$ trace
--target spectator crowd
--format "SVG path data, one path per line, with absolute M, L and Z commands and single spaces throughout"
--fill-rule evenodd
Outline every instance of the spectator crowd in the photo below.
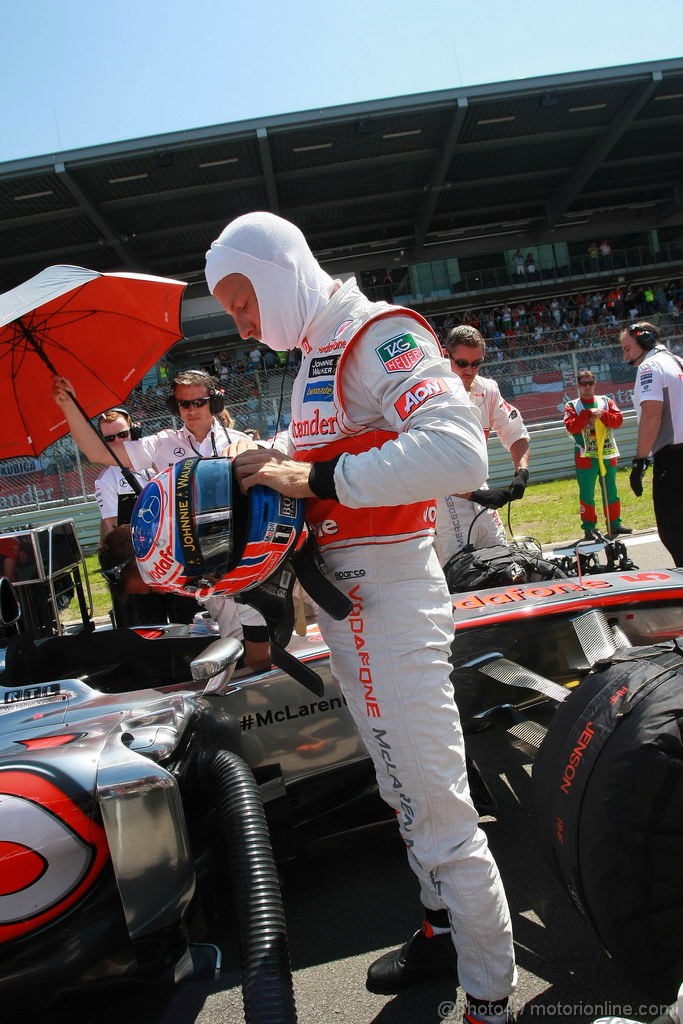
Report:
M 501 303 L 477 309 L 472 308 L 427 318 L 441 340 L 453 327 L 464 324 L 477 328 L 486 340 L 489 361 L 594 347 L 609 338 L 615 344 L 623 321 L 664 314 L 677 321 L 683 309 L 683 279 L 640 285 L 615 285 L 608 290 L 597 290 L 529 300 Z

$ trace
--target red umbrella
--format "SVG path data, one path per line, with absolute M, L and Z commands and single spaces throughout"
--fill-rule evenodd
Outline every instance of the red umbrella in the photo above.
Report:
M 52 375 L 58 374 L 72 381 L 80 408 L 89 418 L 122 403 L 148 370 L 183 336 L 179 316 L 185 282 L 133 273 L 100 273 L 75 266 L 53 266 L 0 296 L 0 407 L 2 411 L 2 430 L 0 434 L 0 459 L 24 455 L 37 455 L 70 430 L 62 412 L 51 398 Z

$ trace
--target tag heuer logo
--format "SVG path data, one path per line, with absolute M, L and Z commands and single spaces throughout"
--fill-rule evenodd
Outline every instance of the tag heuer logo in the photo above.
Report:
M 413 334 L 407 333 L 387 341 L 375 349 L 388 373 L 411 371 L 424 357 L 424 354 Z

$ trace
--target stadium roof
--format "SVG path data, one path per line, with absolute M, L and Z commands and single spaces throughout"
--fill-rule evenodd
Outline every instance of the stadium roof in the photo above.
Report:
M 401 97 L 178 132 L 0 164 L 0 288 L 10 288 L 50 264 L 68 262 L 100 270 L 129 269 L 185 279 L 202 294 L 204 250 L 230 219 L 249 210 L 269 209 L 298 223 L 321 261 L 331 273 L 416 262 L 563 241 L 637 236 L 656 227 L 663 242 L 681 237 L 683 221 L 683 58 Z

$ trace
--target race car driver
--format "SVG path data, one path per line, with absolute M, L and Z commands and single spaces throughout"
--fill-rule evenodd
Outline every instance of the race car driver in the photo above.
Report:
M 432 974 L 455 971 L 452 935 L 458 954 L 457 972 L 473 1019 L 497 1023 L 507 1018 L 507 999 L 516 982 L 510 918 L 502 883 L 469 794 L 462 734 L 447 663 L 452 635 L 451 604 L 432 544 L 434 498 L 453 488 L 467 494 L 485 483 L 487 464 L 483 432 L 458 378 L 449 371 L 430 326 L 414 311 L 365 299 L 352 278 L 343 283 L 328 276 L 316 261 L 299 229 L 270 213 L 251 213 L 231 221 L 207 253 L 206 274 L 209 289 L 234 320 L 242 339 L 253 337 L 276 350 L 301 348 L 302 363 L 293 389 L 289 455 L 272 449 L 246 451 L 236 457 L 234 468 L 243 491 L 261 483 L 291 497 L 306 498 L 308 522 L 317 536 L 329 574 L 354 606 L 347 620 L 335 621 L 321 611 L 320 627 L 331 650 L 331 664 L 374 765 L 382 797 L 395 809 L 411 866 L 419 879 L 426 920 L 409 942 L 370 965 L 367 983 L 372 992 L 393 993 Z
M 472 402 L 479 412 L 485 436 L 493 429 L 513 459 L 514 474 L 511 484 L 504 488 L 481 488 L 467 494 L 452 494 L 438 500 L 435 545 L 441 566 L 445 565 L 467 543 L 478 549 L 507 544 L 505 529 L 497 510 L 509 502 L 523 497 L 529 475 L 529 435 L 518 410 L 503 399 L 496 381 L 479 375 L 478 371 L 485 358 L 485 339 L 475 327 L 463 324 L 452 328 L 444 342 L 444 348 L 449 358 L 452 370 L 459 376 Z

